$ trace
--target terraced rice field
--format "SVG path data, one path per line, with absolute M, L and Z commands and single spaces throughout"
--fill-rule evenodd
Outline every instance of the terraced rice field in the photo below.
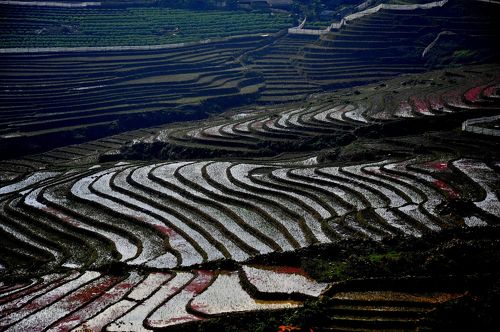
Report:
M 202 270 L 196 270 L 191 272 L 153 272 L 143 276 L 133 272 L 123 277 L 104 275 L 98 272 L 89 271 L 82 273 L 72 271 L 64 273 L 47 275 L 30 281 L 27 285 L 13 285 L 2 292 L 2 298 L 10 300 L 9 305 L 2 305 L 2 314 L 11 313 L 1 318 L 1 327 L 7 331 L 17 331 L 30 328 L 52 331 L 80 331 L 84 328 L 96 331 L 106 326 L 106 331 L 133 331 L 157 329 L 185 323 L 194 322 L 217 316 L 226 311 L 251 311 L 278 308 L 290 308 L 298 306 L 301 301 L 274 300 L 254 300 L 242 287 L 238 273 L 225 271 L 214 273 Z M 288 285 L 279 279 L 282 274 L 252 268 L 252 271 L 259 271 L 265 275 L 276 288 L 271 291 L 260 291 L 264 295 L 271 296 Z M 322 285 L 306 280 L 320 290 L 325 290 L 327 285 Z M 308 289 L 297 284 L 297 296 Z M 229 282 L 232 293 L 226 291 Z M 14 310 L 13 303 L 18 306 Z M 242 276 L 246 273 L 241 270 Z
M 16 141 L 36 145 L 35 137 L 44 137 L 46 145 L 55 144 L 62 137 L 72 140 L 82 137 L 101 136 L 146 124 L 154 124 L 176 120 L 201 117 L 207 110 L 198 106 L 209 101 L 225 100 L 243 101 L 255 94 L 263 87 L 261 79 L 247 73 L 231 60 L 237 55 L 266 41 L 266 37 L 237 38 L 230 43 L 215 43 L 167 51 L 136 52 L 125 55 L 119 52 L 109 52 L 104 55 L 94 54 L 27 55 L 3 56 L 1 110 L 1 143 L 7 148 Z M 29 102 L 21 97 L 30 94 Z
M 214 272 L 197 269 L 207 263 L 224 260 L 243 262 L 256 255 L 294 250 L 302 247 L 356 237 L 365 237 L 376 241 L 393 236 L 419 237 L 424 233 L 461 225 L 476 226 L 494 223 L 499 214 L 500 204 L 495 192 L 498 181 L 497 166 L 470 159 L 442 161 L 416 159 L 412 160 L 393 160 L 341 167 L 324 165 L 258 164 L 213 161 L 146 164 L 103 165 L 96 170 L 76 170 L 55 176 L 16 195 L 5 193 L 2 198 L 1 233 L 8 242 L 2 244 L 5 261 L 10 268 L 11 259 L 36 265 L 48 274 L 4 290 L 1 325 L 9 331 L 46 327 L 55 331 L 68 330 L 79 325 L 98 329 L 104 326 L 111 332 L 161 328 L 229 313 L 292 308 L 299 306 L 305 297 L 318 297 L 329 285 L 314 282 L 300 271 L 281 268 L 243 266 L 241 271 Z M 458 197 L 472 196 L 477 208 L 470 217 L 452 221 L 440 215 L 438 206 L 454 195 Z M 120 277 L 91 271 L 111 260 L 116 260 L 130 267 L 141 267 L 166 272 L 151 272 L 145 275 L 134 272 Z M 480 186 L 476 192 L 462 192 L 451 184 L 455 177 L 467 177 L 468 187 Z M 56 266 L 66 267 L 68 272 L 49 274 Z M 343 301 L 353 293 L 338 293 L 333 298 Z M 191 272 L 174 272 L 179 267 L 189 267 Z M 70 269 L 85 269 L 85 274 Z M 450 183 L 442 181 L 445 173 Z
M 286 163 L 276 164 L 209 161 L 148 164 L 129 164 L 61 174 L 29 190 L 18 189 L 22 196 L 5 194 L 2 203 L 2 230 L 6 237 L 20 241 L 23 245 L 14 250 L 29 259 L 50 264 L 90 268 L 98 266 L 110 259 L 116 259 L 132 266 L 142 265 L 165 268 L 186 267 L 227 259 L 242 262 L 256 255 L 294 250 L 314 244 L 327 243 L 345 238 L 361 236 L 377 240 L 395 235 L 420 236 L 424 233 L 450 227 L 458 222 L 468 224 L 470 217 L 456 222 L 441 218 L 437 208 L 450 198 L 473 197 L 477 208 L 473 218 L 484 225 L 498 215 L 500 206 L 495 193 L 498 177 L 494 166 L 472 159 L 445 160 L 438 173 L 426 169 L 434 160 L 411 159 L 407 160 L 392 160 L 348 166 L 294 166 Z M 463 193 L 450 182 L 444 181 L 443 172 L 448 177 L 466 177 L 470 187 L 479 186 L 476 193 Z M 79 248 L 74 250 L 75 238 Z
M 414 154 L 418 139 L 410 136 L 389 138 L 370 144 L 393 151 L 373 161 L 329 161 L 313 150 L 291 157 L 242 160 L 237 153 L 257 153 L 266 144 L 293 146 L 305 139 L 357 133 L 405 121 L 464 118 L 498 111 L 497 91 L 499 74 L 495 66 L 476 66 L 465 69 L 446 70 L 395 79 L 379 84 L 318 96 L 312 101 L 265 109 L 241 110 L 203 121 L 138 131 L 21 159 L 2 162 L 3 178 L 0 193 L 1 261 L 4 273 L 34 275 L 2 284 L 0 299 L 0 326 L 9 332 L 43 327 L 51 331 L 60 331 L 104 328 L 109 331 L 151 330 L 201 323 L 211 318 L 273 310 L 283 311 L 299 309 L 306 299 L 329 298 L 332 328 L 385 328 L 414 329 L 419 319 L 439 304 L 462 297 L 464 290 L 403 291 L 366 286 L 340 286 L 314 281 L 302 270 L 286 266 L 252 265 L 254 259 L 356 239 L 380 242 L 390 238 L 419 238 L 448 228 L 497 226 L 500 213 L 499 188 L 499 165 L 494 153 L 490 159 L 483 159 L 482 151 L 498 151 L 494 141 L 479 143 L 466 137 L 439 136 L 436 132 L 423 149 L 428 152 Z M 98 154 L 104 160 L 157 144 L 177 146 L 184 160 L 155 161 L 98 162 Z M 471 202 L 466 214 L 450 214 L 445 211 L 450 202 Z M 189 159 L 192 151 L 218 151 L 224 158 Z M 115 265 L 122 273 L 108 273 Z M 123 148 L 127 140 L 134 143 Z
M 499 74 L 494 67 L 476 67 L 475 73 L 466 73 L 460 70 L 450 70 L 405 77 L 387 81 L 382 85 L 370 85 L 354 89 L 348 89 L 332 94 L 319 95 L 308 102 L 282 107 L 262 107 L 250 112 L 216 118 L 189 126 L 172 126 L 136 141 L 137 146 L 159 142 L 168 142 L 169 146 L 177 146 L 185 149 L 221 151 L 238 156 L 250 155 L 262 152 L 262 148 L 269 146 L 276 149 L 282 146 L 286 151 L 290 151 L 297 140 L 317 140 L 322 137 L 340 137 L 360 128 L 403 120 L 451 116 L 468 117 L 474 113 L 487 111 L 492 112 L 498 108 L 497 104 L 498 98 L 489 91 L 499 84 Z
M 373 303 L 383 301 L 386 309 L 376 314 L 382 317 L 374 327 L 385 326 L 396 327 L 402 330 L 412 330 L 419 317 L 441 303 L 464 296 L 459 292 L 414 292 L 410 293 L 382 290 L 369 292 L 355 291 L 346 291 L 337 285 L 333 287 L 315 282 L 298 271 L 285 271 L 281 266 L 263 268 L 246 266 L 242 270 L 233 272 L 227 271 L 212 272 L 203 270 L 176 273 L 154 272 L 144 275 L 133 272 L 121 277 L 107 275 L 92 271 L 81 273 L 74 271 L 46 275 L 23 284 L 4 285 L 1 296 L 2 300 L 9 301 L 1 307 L 2 314 L 9 314 L 0 318 L 0 324 L 5 331 L 16 331 L 30 329 L 53 331 L 99 331 L 104 328 L 108 331 L 143 331 L 169 328 L 176 325 L 197 323 L 229 313 L 240 313 L 294 308 L 301 305 L 305 299 L 323 292 L 331 299 L 332 306 L 329 311 L 342 313 L 334 319 L 334 326 L 367 326 L 362 315 L 369 315 Z M 282 296 L 291 293 L 294 301 Z M 251 294 L 245 289 L 252 289 Z
M 385 11 L 353 22 L 341 30 L 318 38 L 264 33 L 163 50 L 2 54 L 0 105 L 0 238 L 0 331 L 95 331 L 206 330 L 226 320 L 246 320 L 268 314 L 278 317 L 316 310 L 318 304 L 325 319 L 312 327 L 332 331 L 413 331 L 426 328 L 426 318 L 448 304 L 466 298 L 476 300 L 467 282 L 445 272 L 437 277 L 382 277 L 375 273 L 359 279 L 342 276 L 344 262 L 312 269 L 295 258 L 312 255 L 310 264 L 316 264 L 323 251 L 342 251 L 354 265 L 367 263 L 356 256 L 364 244 L 387 246 L 398 242 L 411 243 L 452 231 L 495 230 L 500 222 L 500 153 L 498 138 L 470 134 L 459 129 L 464 120 L 497 114 L 500 109 L 500 69 L 496 63 L 426 71 L 443 64 L 431 64 L 421 53 L 441 30 L 470 35 L 484 45 L 497 37 L 492 14 L 484 14 L 489 5 L 480 3 L 462 16 L 455 13 L 461 2 L 451 2 L 446 7 L 412 13 Z M 46 9 L 9 7 L 19 20 L 27 12 L 33 24 L 54 24 L 58 17 L 48 15 L 45 23 L 38 20 Z M 104 14 L 119 28 L 113 9 L 98 9 L 95 17 L 75 17 L 81 24 Z M 152 14 L 155 28 L 164 15 L 144 9 L 129 9 L 130 18 Z M 196 36 L 222 33 L 208 24 Z M 182 29 L 187 20 L 182 11 L 172 11 Z M 50 9 L 56 16 L 67 10 L 77 13 L 84 9 Z M 336 273 L 325 278 L 318 270 L 331 268 Z M 224 18 L 228 26 L 242 14 L 238 13 Z M 442 247 L 431 256 L 447 258 Z M 477 279 L 488 269 L 472 272 Z M 455 251 L 456 239 L 445 250 Z M 214 18 L 200 17 L 196 25 Z M 9 158 L 26 148 L 25 155 Z M 128 40 L 109 38 L 108 43 Z
M 112 158 L 120 158 L 120 148 L 127 156 L 132 151 L 139 151 L 168 142 L 169 150 L 177 157 L 200 156 L 201 149 L 206 156 L 230 155 L 237 157 L 265 153 L 264 148 L 269 147 L 276 151 L 298 151 L 321 138 L 337 137 L 365 127 L 379 126 L 396 121 L 416 119 L 437 119 L 449 116 L 457 116 L 461 118 L 476 117 L 484 112 L 493 112 L 498 101 L 498 85 L 494 67 L 474 67 L 475 74 L 458 70 L 435 72 L 386 81 L 383 86 L 373 85 L 362 88 L 344 90 L 332 95 L 327 94 L 310 102 L 298 103 L 289 106 L 242 108 L 226 115 L 195 123 L 185 123 L 134 131 L 82 144 L 63 147 L 41 154 L 3 161 L 0 166 L 2 182 L 21 180 L 26 174 L 37 173 L 42 168 L 77 166 L 81 164 L 94 165 L 101 155 Z M 158 149 L 156 157 L 169 158 L 167 154 L 162 155 Z M 471 91 L 475 91 L 480 87 L 480 94 L 471 96 Z M 15 183 L 16 188 L 23 183 Z
M 315 282 L 301 271 L 284 267 L 249 266 L 244 263 L 255 257 L 350 239 L 365 238 L 376 242 L 391 237 L 420 237 L 428 233 L 456 227 L 477 227 L 497 224 L 500 212 L 498 163 L 440 153 L 407 158 L 395 157 L 374 162 L 331 164 L 320 161 L 317 156 L 294 160 L 242 161 L 237 159 L 192 161 L 103 163 L 87 167 L 66 167 L 56 172 L 40 171 L 0 188 L 2 248 L 2 261 L 8 269 L 30 269 L 34 266 L 42 273 L 40 278 L 11 286 L 5 292 L 2 326 L 13 331 L 38 326 L 60 331 L 86 327 L 119 331 L 165 328 L 179 324 L 194 324 L 209 318 L 232 313 L 297 308 L 308 297 L 328 296 L 333 302 L 334 326 L 366 326 L 364 315 L 372 316 L 370 301 L 388 301 L 377 325 L 412 329 L 418 318 L 438 303 L 462 296 L 460 292 L 424 294 L 374 290 L 342 290 L 325 292 L 329 285 Z M 496 110 L 499 103 L 490 89 L 499 84 L 490 68 L 482 74 L 477 67 L 476 76 L 464 78 L 446 89 L 434 90 L 425 97 L 426 85 L 419 87 L 420 103 L 402 90 L 397 97 L 406 100 L 411 109 L 402 116 L 398 108 L 378 109 L 379 114 L 358 103 L 309 107 L 304 104 L 251 120 L 215 119 L 216 125 L 184 128 L 184 132 L 198 145 L 225 147 L 233 140 L 240 143 L 256 140 L 291 140 L 291 133 L 309 135 L 319 128 L 326 132 L 364 127 L 371 123 L 389 123 L 398 118 L 448 117 L 455 114 L 474 113 L 480 107 Z M 474 206 L 467 215 L 451 217 L 441 210 L 451 200 L 471 200 Z M 115 276 L 97 271 L 115 260 L 132 271 L 125 275 Z M 215 271 L 209 267 L 227 261 L 234 261 L 240 269 Z M 179 139 L 161 132 L 155 138 Z M 397 308 L 389 302 L 405 303 L 405 310 Z M 460 78 L 459 71 L 442 76 Z M 147 135 L 140 145 L 153 141 Z M 392 93 L 390 80 L 385 86 Z M 416 92 L 414 86 L 406 92 Z
M 484 11 L 493 10 L 488 6 L 475 6 L 464 12 L 459 3 L 453 1 L 441 8 L 403 12 L 392 10 L 382 10 L 376 14 L 361 18 L 350 23 L 337 31 L 319 37 L 291 35 L 255 54 L 262 56 L 253 61 L 254 69 L 263 73 L 268 87 L 259 100 L 267 102 L 290 101 L 291 90 L 297 99 L 306 94 L 323 89 L 336 89 L 379 81 L 405 73 L 418 73 L 428 70 L 428 58 L 421 56 L 424 50 L 442 30 L 462 36 L 474 36 L 478 44 L 491 45 L 491 32 L 497 30 L 494 18 Z M 457 17 L 457 11 L 464 14 Z

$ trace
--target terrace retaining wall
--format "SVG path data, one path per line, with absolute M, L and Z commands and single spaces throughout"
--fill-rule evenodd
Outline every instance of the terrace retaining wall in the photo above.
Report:
M 499 4 L 500 6 L 500 1 L 488 0 L 477 0 L 477 1 L 489 3 L 495 4 Z
M 429 9 L 437 7 L 441 7 L 446 4 L 449 0 L 444 0 L 440 1 L 432 2 L 424 4 L 399 5 L 384 4 L 380 4 L 374 7 L 364 10 L 360 12 L 348 15 L 341 20 L 341 22 L 337 23 L 343 25 L 351 21 L 370 15 L 374 14 L 383 9 L 390 10 L 408 10 L 425 9 Z
M 101 2 L 88 2 L 74 3 L 52 2 L 29 1 L 13 1 L 5 0 L 7 1 L 2 0 L 1 2 L 0 0 L 0 5 L 17 5 L 32 6 L 51 7 L 55 7 L 76 8 L 80 8 L 94 6 L 101 6 Z
M 126 46 L 107 46 L 85 47 L 56 47 L 34 48 L 0 48 L 0 54 L 36 53 L 73 52 L 92 52 L 115 51 L 142 51 L 157 50 L 170 49 L 207 44 L 217 42 L 222 42 L 229 41 L 243 37 L 254 37 L 258 36 L 265 37 L 278 35 L 280 33 L 266 35 L 264 34 L 258 34 L 234 36 L 222 38 L 201 40 L 201 41 L 177 43 L 168 44 L 148 45 Z
M 498 116 L 484 117 L 472 119 L 467 120 L 462 123 L 462 131 L 466 131 L 468 132 L 486 135 L 495 136 L 500 136 L 500 130 L 481 127 L 476 125 L 480 124 L 492 122 L 500 119 L 500 115 L 496 115 Z
M 422 54 L 422 57 L 426 57 L 425 56 L 436 44 L 443 35 L 455 35 L 455 33 L 450 31 L 441 31 L 436 37 L 424 50 Z
M 325 34 L 329 32 L 328 30 L 321 30 L 309 29 L 293 28 L 289 28 L 288 31 L 289 34 L 293 34 L 310 35 L 321 35 Z
M 425 9 L 429 9 L 437 7 L 441 7 L 446 4 L 449 0 L 444 0 L 440 1 L 432 2 L 424 4 L 401 5 L 381 4 L 374 7 L 352 14 L 346 16 L 339 22 L 332 23 L 329 27 L 323 30 L 302 29 L 301 27 L 289 28 L 288 31 L 291 34 L 301 34 L 318 35 L 322 35 L 327 33 L 334 29 L 338 30 L 350 22 L 357 19 L 370 15 L 374 14 L 383 9 L 390 10 L 408 10 Z

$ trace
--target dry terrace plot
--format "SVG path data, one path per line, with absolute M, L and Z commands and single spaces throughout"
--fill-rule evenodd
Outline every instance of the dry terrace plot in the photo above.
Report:
M 289 101 L 303 99 L 305 95 L 322 90 L 329 90 L 375 82 L 406 73 L 418 73 L 428 70 L 430 66 L 440 67 L 440 63 L 432 63 L 429 54 L 422 56 L 424 50 L 440 32 L 445 31 L 462 40 L 455 50 L 475 53 L 481 47 L 488 51 L 480 57 L 490 59 L 495 56 L 498 22 L 495 17 L 498 8 L 482 4 L 470 6 L 459 1 L 451 1 L 441 8 L 404 12 L 392 10 L 382 10 L 375 14 L 353 21 L 339 30 L 335 30 L 318 38 L 313 36 L 290 35 L 263 49 L 250 53 L 249 66 L 263 75 L 266 83 L 266 89 L 258 100 L 264 102 Z M 453 54 L 453 48 L 446 51 L 447 43 L 453 46 L 453 42 L 440 40 L 435 49 L 443 48 L 454 61 L 471 61 L 458 56 L 462 53 Z M 472 43 L 464 44 L 468 38 L 474 39 Z
M 498 39 L 493 10 L 486 4 L 477 3 L 463 15 L 456 15 L 464 9 L 460 2 L 453 1 L 442 8 L 405 13 L 387 10 L 355 21 L 342 29 L 320 38 L 288 35 L 283 36 L 262 34 L 166 50 L 146 51 L 54 53 L 2 55 L 0 103 L 0 142 L 6 151 L 13 151 L 12 146 L 22 146 L 25 151 L 40 151 L 39 138 L 45 139 L 45 149 L 55 147 L 62 141 L 75 143 L 133 129 L 148 127 L 180 120 L 198 119 L 228 107 L 257 102 L 263 104 L 300 101 L 314 93 L 386 79 L 402 74 L 422 72 L 432 65 L 422 53 L 441 30 L 449 31 L 465 38 L 471 38 L 480 45 L 471 44 L 469 50 L 461 50 L 458 54 L 476 54 L 475 58 L 463 61 L 489 60 L 494 54 L 484 54 L 481 48 L 491 45 Z
M 2 55 L 2 80 L 0 115 L 2 141 L 7 144 L 19 137 L 44 136 L 46 144 L 50 144 L 52 138 L 71 137 L 71 133 L 88 137 L 92 133 L 102 136 L 115 132 L 200 116 L 210 110 L 206 108 L 196 110 L 196 106 L 207 100 L 231 100 L 235 103 L 244 101 L 262 88 L 261 79 L 244 71 L 233 59 L 241 53 L 265 43 L 268 37 L 240 37 L 229 41 L 168 50 L 123 52 L 42 54 L 32 55 Z M 194 109 L 184 109 L 191 104 Z

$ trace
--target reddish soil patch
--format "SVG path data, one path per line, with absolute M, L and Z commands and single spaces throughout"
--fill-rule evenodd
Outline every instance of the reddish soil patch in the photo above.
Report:
M 437 161 L 439 162 L 433 162 L 425 165 L 429 166 L 429 167 L 439 171 L 444 171 L 449 169 L 448 166 L 447 162 L 443 162 Z
M 214 276 L 214 273 L 211 271 L 201 270 L 199 271 L 198 272 L 198 276 L 188 285 L 187 285 L 185 289 L 186 291 L 198 294 L 205 290 L 210 283 Z
M 273 271 L 273 272 L 287 274 L 300 274 L 298 275 L 308 276 L 306 272 L 301 268 L 297 267 L 283 266 L 274 266 L 269 269 Z
M 415 110 L 420 113 L 428 113 L 429 111 L 427 103 L 423 100 L 413 96 L 412 98 L 411 96 L 411 100 L 415 107 Z
M 444 182 L 440 180 L 436 180 L 432 183 L 448 194 L 449 198 L 455 199 L 459 197 L 459 194 L 452 188 L 447 184 Z
M 468 90 L 465 94 L 465 99 L 469 102 L 474 103 L 479 101 L 481 93 L 484 88 L 484 86 L 479 86 Z

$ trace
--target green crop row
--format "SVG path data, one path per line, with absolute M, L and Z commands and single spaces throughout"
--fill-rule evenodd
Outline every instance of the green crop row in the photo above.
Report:
M 292 19 L 285 14 L 252 13 L 232 11 L 196 11 L 162 8 L 96 9 L 65 9 L 4 7 L 5 14 L 0 22 L 0 47 L 43 47 L 148 45 L 152 44 L 175 43 L 221 37 L 250 34 L 262 32 L 273 32 L 291 26 Z

